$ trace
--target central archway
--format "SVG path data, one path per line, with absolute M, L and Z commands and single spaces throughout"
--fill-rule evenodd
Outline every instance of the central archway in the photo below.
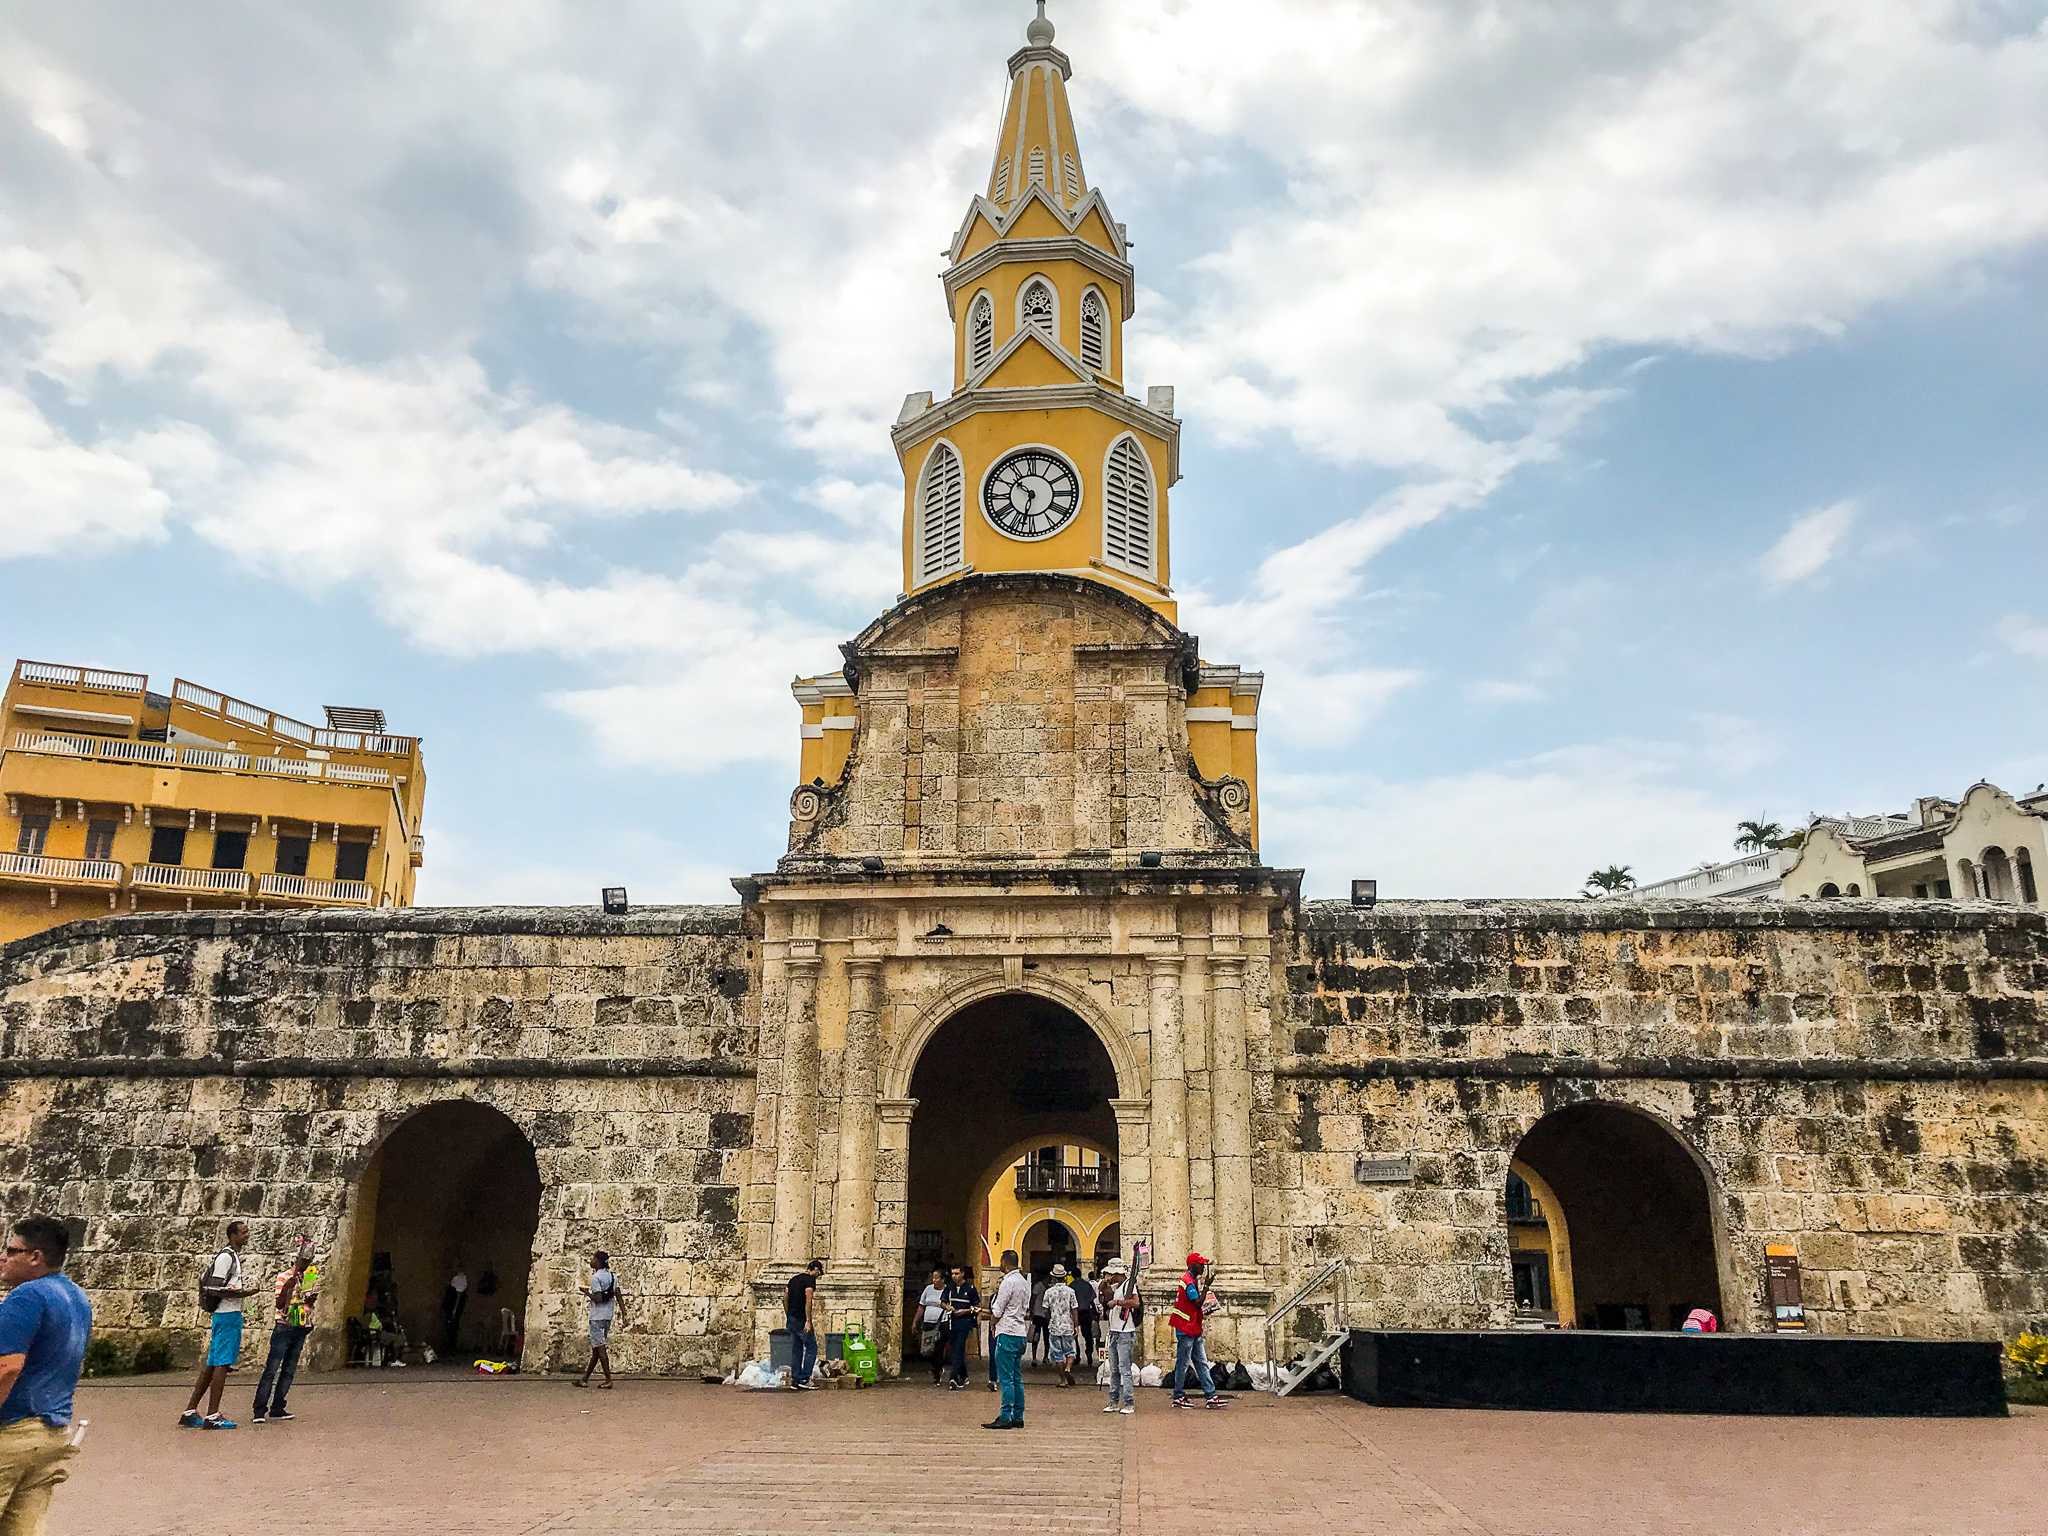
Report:
M 1106 1150 L 1119 1146 L 1113 1101 L 1119 1093 L 1118 1070 L 1096 1028 L 1063 1003 L 1035 992 L 999 992 L 971 1002 L 928 1031 L 909 1077 L 907 1097 L 917 1100 L 909 1135 L 905 1295 L 915 1299 L 932 1264 L 966 1264 L 984 1284 L 992 1275 L 982 1250 L 983 1219 L 991 1178 L 1033 1147 L 1074 1145 Z M 1020 1246 L 1008 1235 L 997 1248 Z M 905 1341 L 916 1339 L 915 1327 L 905 1328 Z

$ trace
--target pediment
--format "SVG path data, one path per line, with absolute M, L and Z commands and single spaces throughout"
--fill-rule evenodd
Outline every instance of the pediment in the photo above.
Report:
M 1093 373 L 1035 326 L 1021 326 L 980 372 L 967 380 L 967 388 L 1025 388 L 1093 382 Z

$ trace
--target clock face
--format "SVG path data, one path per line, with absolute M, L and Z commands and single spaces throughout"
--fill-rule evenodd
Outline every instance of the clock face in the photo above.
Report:
M 982 497 L 985 516 L 1001 533 L 1018 540 L 1040 540 L 1057 532 L 1075 517 L 1080 501 L 1080 479 L 1070 463 L 1050 449 L 1030 448 L 1010 452 L 995 465 L 983 483 Z

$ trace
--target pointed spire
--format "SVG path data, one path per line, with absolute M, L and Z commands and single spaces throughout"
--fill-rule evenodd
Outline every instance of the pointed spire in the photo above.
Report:
M 1038 0 L 1036 17 L 1026 28 L 1027 45 L 1011 56 L 1009 66 L 1012 81 L 988 186 L 989 199 L 1007 210 L 1036 181 L 1064 208 L 1073 209 L 1087 189 L 1065 88 L 1072 71 L 1069 57 L 1052 45 L 1056 30 L 1045 14 L 1045 0 Z

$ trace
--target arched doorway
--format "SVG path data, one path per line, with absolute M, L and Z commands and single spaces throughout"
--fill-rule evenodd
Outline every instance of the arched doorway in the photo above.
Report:
M 917 1101 L 909 1136 L 905 1297 L 916 1297 L 933 1263 L 970 1265 L 986 1290 L 1003 1247 L 1024 1251 L 1026 1242 L 1007 1232 L 983 1253 L 990 1190 L 1043 1148 L 1085 1147 L 1105 1156 L 1119 1144 L 1111 1100 L 1118 1094 L 1117 1072 L 1107 1049 L 1080 1016 L 1053 999 L 1032 993 L 999 993 L 968 1004 L 938 1027 L 924 1043 L 910 1077 L 909 1096 Z M 1073 1230 L 1062 1222 L 1070 1268 L 1078 1251 Z M 1024 1229 L 1051 1238 L 1050 1229 L 1040 1220 Z
M 1507 1205 L 1518 1301 L 1528 1292 L 1533 1313 L 1553 1309 L 1580 1328 L 1675 1330 L 1694 1306 L 1724 1315 L 1710 1187 L 1698 1159 L 1673 1131 L 1647 1113 L 1609 1102 L 1587 1102 L 1554 1111 L 1529 1131 L 1514 1153 Z M 1533 1267 L 1539 1245 L 1547 1267 L 1548 1309 L 1534 1304 Z M 1540 1223 L 1544 1241 L 1532 1236 Z
M 410 1343 L 443 1348 L 445 1329 L 440 1307 L 445 1286 L 459 1263 L 471 1282 L 458 1345 L 463 1349 L 495 1348 L 501 1309 L 510 1309 L 523 1334 L 542 1188 L 534 1149 L 516 1123 L 494 1108 L 467 1099 L 433 1104 L 412 1114 L 389 1133 L 368 1164 L 360 1185 L 344 1309 L 350 1316 L 360 1311 L 372 1283 L 397 1292 L 397 1314 Z

